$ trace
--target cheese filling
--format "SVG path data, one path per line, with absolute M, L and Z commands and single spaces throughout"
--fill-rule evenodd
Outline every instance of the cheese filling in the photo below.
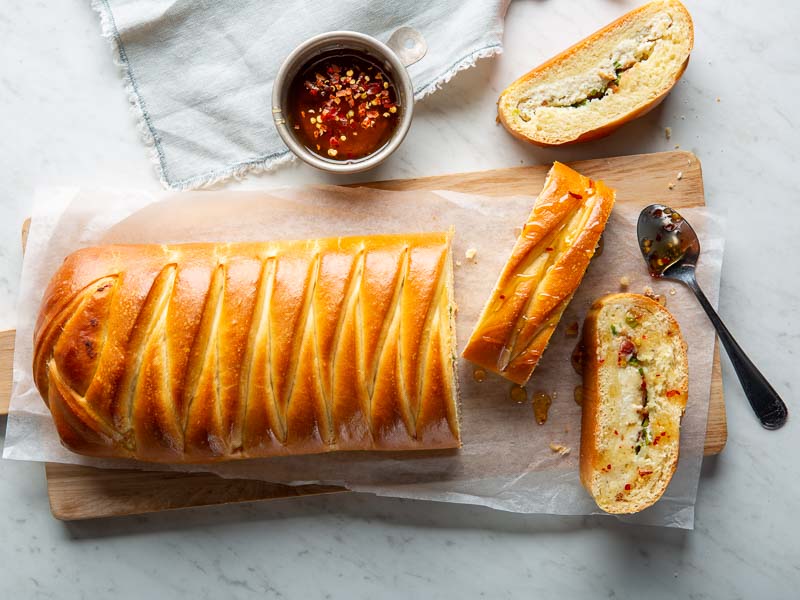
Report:
M 538 85 L 517 105 L 518 115 L 525 121 L 530 121 L 540 107 L 577 108 L 586 105 L 592 101 L 612 94 L 617 91 L 621 74 L 639 63 L 648 60 L 658 41 L 664 37 L 672 25 L 672 19 L 668 13 L 659 13 L 637 31 L 635 35 L 619 41 L 607 58 L 602 60 L 595 68 L 582 73 Z

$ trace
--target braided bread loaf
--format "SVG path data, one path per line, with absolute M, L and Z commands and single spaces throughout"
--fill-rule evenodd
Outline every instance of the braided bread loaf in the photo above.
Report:
M 261 243 L 107 246 L 83 249 L 68 256 L 46 290 L 34 337 L 34 374 L 37 387 L 49 407 L 62 442 L 75 452 L 96 456 L 125 457 L 157 462 L 199 462 L 344 450 L 402 450 L 458 447 L 459 443 L 450 234 L 440 233 Z

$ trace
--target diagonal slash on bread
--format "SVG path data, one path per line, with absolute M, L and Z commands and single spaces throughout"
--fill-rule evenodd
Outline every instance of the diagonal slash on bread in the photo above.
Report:
M 479 319 L 463 353 L 465 358 L 522 386 L 528 381 L 565 309 L 578 286 L 594 253 L 615 201 L 615 192 L 604 184 L 581 175 L 563 164 L 556 162 L 548 174 L 545 184 Z
M 693 44 L 693 26 L 691 16 L 678 0 L 656 0 L 632 11 L 518 79 L 503 92 L 498 101 L 498 117 L 510 133 L 526 141 L 545 146 L 587 141 L 607 134 L 623 124 L 649 111 L 665 98 L 685 70 Z
M 594 302 L 585 321 L 582 340 L 583 350 L 583 389 L 580 469 L 581 481 L 603 511 L 617 514 L 638 512 L 651 505 L 662 496 L 676 468 L 679 454 L 680 423 L 685 409 L 688 392 L 688 367 L 687 348 L 677 323 L 668 310 L 650 298 L 635 294 L 610 294 Z

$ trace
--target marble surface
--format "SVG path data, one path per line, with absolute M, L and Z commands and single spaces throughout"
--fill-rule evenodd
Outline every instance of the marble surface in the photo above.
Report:
M 800 584 L 800 472 L 797 415 L 779 432 L 767 432 L 757 426 L 727 360 L 723 366 L 730 434 L 728 446 L 720 456 L 704 463 L 693 532 L 624 526 L 610 519 L 527 517 L 469 507 L 341 495 L 71 524 L 56 522 L 49 513 L 42 465 L 4 461 L 0 463 L 0 597 L 39 598 L 128 597 L 261 598 L 489 597 L 730 598 L 795 598 Z M 627 0 L 519 0 L 509 7 L 504 55 L 459 75 L 446 89 L 419 105 L 412 131 L 398 154 L 368 178 L 394 178 L 669 149 L 676 145 L 695 152 L 703 163 L 708 205 L 728 214 L 729 230 L 720 301 L 723 318 L 787 402 L 796 409 L 796 385 L 792 378 L 800 350 L 800 263 L 793 257 L 799 210 L 793 177 L 798 169 L 796 98 L 800 95 L 800 59 L 797 54 L 800 5 L 774 0 L 752 3 L 688 0 L 696 22 L 696 48 L 687 74 L 660 108 L 604 140 L 570 149 L 542 150 L 514 141 L 492 120 L 496 96 L 513 78 L 635 4 Z M 13 327 L 15 295 L 20 266 L 19 225 L 27 214 L 34 185 L 110 185 L 157 189 L 158 183 L 139 139 L 98 22 L 87 4 L 5 1 L 0 16 L 0 103 L 4 112 L 0 150 L 5 192 L 0 195 L 0 328 Z M 250 189 L 328 179 L 299 164 L 274 172 L 235 184 Z

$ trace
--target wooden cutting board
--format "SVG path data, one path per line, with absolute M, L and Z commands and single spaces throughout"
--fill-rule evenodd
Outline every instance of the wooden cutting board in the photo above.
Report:
M 58 519 L 73 520 L 144 513 L 172 509 L 346 491 L 341 487 L 313 485 L 295 487 L 248 480 L 227 480 L 211 474 L 192 474 L 130 470 L 105 470 L 71 465 L 47 463 L 46 472 L 52 514 Z M 661 153 L 581 161 L 572 165 L 583 174 L 604 180 L 618 191 L 617 203 L 642 207 L 658 200 L 679 209 L 705 205 L 701 167 L 696 155 L 683 151 Z M 384 190 L 432 190 L 443 189 L 494 196 L 525 195 L 536 196 L 540 190 L 549 166 L 533 166 L 362 184 Z M 724 448 L 727 438 L 726 414 L 723 396 L 718 346 L 715 349 L 705 449 L 705 455 L 717 454 Z M 0 332 L 0 414 L 7 413 L 10 394 L 14 331 Z

